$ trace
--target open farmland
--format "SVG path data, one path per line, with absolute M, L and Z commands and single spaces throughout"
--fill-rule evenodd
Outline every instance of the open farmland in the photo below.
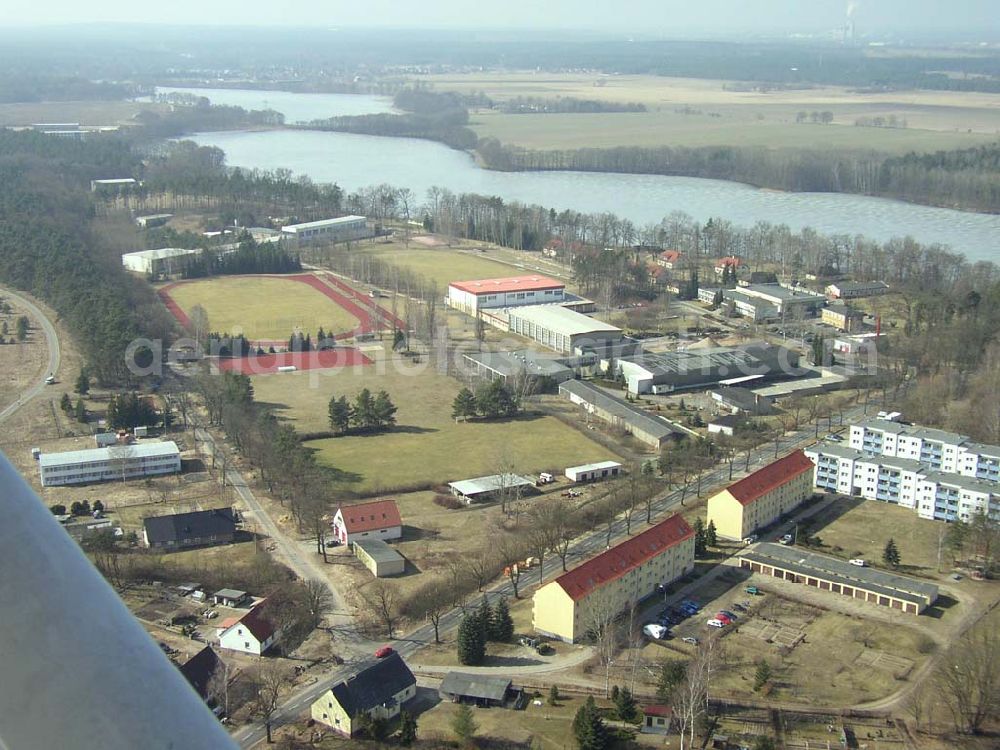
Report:
M 452 403 L 461 385 L 456 381 L 425 366 L 421 372 L 396 367 L 397 359 L 372 366 L 329 371 L 322 374 L 294 373 L 253 379 L 257 400 L 275 405 L 279 416 L 291 419 L 302 432 L 327 430 L 327 404 L 332 396 L 346 395 L 349 400 L 365 386 L 374 391 L 385 389 L 398 407 L 396 429 L 378 435 L 352 435 L 311 441 L 307 444 L 318 451 L 320 460 L 343 472 L 349 488 L 367 494 L 407 487 L 424 487 L 452 480 L 494 473 L 501 461 L 509 461 L 521 472 L 563 468 L 570 465 L 611 458 L 608 451 L 554 418 L 525 415 L 509 421 L 456 423 L 451 417 Z
M 77 101 L 57 102 L 0 103 L 0 126 L 27 126 L 35 123 L 56 122 L 77 122 L 87 126 L 127 124 L 141 111 L 167 111 L 168 105 L 147 102 L 117 101 Z
M 500 101 L 520 96 L 546 98 L 569 97 L 610 102 L 638 102 L 648 107 L 646 113 L 627 113 L 511 115 L 487 110 L 474 111 L 471 124 L 478 135 L 525 147 L 543 149 L 625 146 L 756 146 L 773 148 L 870 149 L 896 153 L 966 147 L 996 140 L 1000 127 L 1000 111 L 989 94 L 937 91 L 861 92 L 841 87 L 821 87 L 765 92 L 736 90 L 728 82 L 648 76 L 607 76 L 521 73 L 428 76 L 439 89 L 467 92 L 481 91 Z M 855 127 L 855 119 L 893 116 L 907 122 L 908 128 Z M 795 122 L 801 112 L 829 111 L 834 115 L 832 125 Z
M 358 319 L 321 292 L 293 278 L 261 276 L 224 277 L 181 283 L 169 288 L 169 295 L 188 316 L 194 306 L 201 305 L 206 311 L 209 323 L 208 330 L 228 333 L 241 332 L 251 339 L 286 340 L 294 330 L 299 329 L 314 336 L 319 327 L 337 333 L 352 330 L 359 325 Z

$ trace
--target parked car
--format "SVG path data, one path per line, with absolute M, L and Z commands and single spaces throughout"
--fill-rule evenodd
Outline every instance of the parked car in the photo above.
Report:
M 711 627 L 718 628 L 724 628 L 726 623 L 716 618 L 708 620 L 706 624 Z
M 663 639 L 668 633 L 668 629 L 660 624 L 654 623 L 648 623 L 643 628 L 643 633 L 650 638 L 657 640 Z
M 684 638 L 681 640 L 685 643 L 693 645 L 698 645 L 699 641 L 698 638 L 689 636 Z
M 725 625 L 730 625 L 734 621 L 730 617 L 720 612 L 716 614 L 715 619 L 721 622 Z
M 785 534 L 779 539 L 779 543 L 785 545 L 791 544 L 794 538 L 792 534 L 788 533 L 790 534 Z
M 759 538 L 757 534 L 752 534 L 742 539 L 743 544 L 748 545 L 757 542 Z
M 737 611 L 743 613 L 747 612 L 748 610 L 747 606 L 739 603 L 734 603 L 730 606 Z
M 844 438 L 840 434 L 832 433 L 825 436 L 825 439 L 830 441 L 837 442 L 842 442 Z
M 738 616 L 730 611 L 726 610 L 720 610 L 720 614 L 725 616 L 732 620 L 739 620 Z
M 388 646 L 384 646 L 379 648 L 373 653 L 376 658 L 385 658 L 391 655 L 394 651 L 392 647 Z
M 55 377 L 52 375 L 48 375 L 45 380 L 45 384 L 46 384 L 50 385 L 55 383 Z
M 860 567 L 866 567 L 867 564 L 865 559 L 859 558 L 849 559 L 850 564 Z
M 745 593 L 753 595 L 759 595 L 763 592 L 757 587 L 752 585 L 745 588 Z

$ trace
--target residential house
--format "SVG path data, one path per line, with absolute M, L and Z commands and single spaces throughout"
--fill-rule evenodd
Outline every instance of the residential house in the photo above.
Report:
M 707 521 L 714 523 L 717 533 L 721 537 L 740 540 L 769 525 L 797 507 L 812 494 L 813 486 L 813 463 L 801 450 L 797 450 L 732 484 L 726 489 L 710 497 L 707 506 Z
M 394 500 L 387 499 L 339 507 L 332 522 L 334 535 L 343 545 L 351 544 L 360 539 L 398 539 L 402 537 L 402 523 L 398 508 Z
M 655 262 L 660 266 L 669 270 L 673 270 L 678 267 L 683 254 L 676 250 L 668 249 L 660 253 Z
M 311 707 L 311 717 L 316 721 L 332 728 L 343 735 L 351 737 L 357 729 L 357 720 L 363 713 L 374 719 L 392 719 L 400 713 L 401 706 L 416 695 L 416 679 L 399 654 L 394 652 L 384 658 L 366 663 L 352 676 L 334 685 L 318 697 Z
M 220 508 L 208 510 L 143 518 L 143 541 L 146 547 L 170 551 L 232 543 L 236 534 L 236 517 L 232 508 Z
M 845 304 L 839 304 L 833 303 L 822 309 L 821 316 L 821 322 L 834 327 L 847 333 L 855 333 L 861 331 L 863 327 L 864 313 Z
M 228 672 L 225 664 L 210 645 L 206 645 L 203 649 L 179 667 L 180 671 L 198 694 L 209 706 L 214 708 L 221 694 L 225 692 L 225 688 L 228 677 Z
M 220 647 L 260 656 L 277 643 L 279 635 L 276 627 L 268 617 L 265 600 L 242 616 L 224 619 L 218 626 L 217 633 Z
M 694 529 L 679 515 L 674 515 L 561 575 L 538 589 L 533 597 L 533 626 L 538 633 L 572 643 L 582 640 L 594 626 L 595 621 L 610 612 L 618 613 L 628 610 L 666 585 L 691 572 L 694 567 Z

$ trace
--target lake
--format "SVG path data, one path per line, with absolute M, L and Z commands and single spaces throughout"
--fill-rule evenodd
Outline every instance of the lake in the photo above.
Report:
M 861 234 L 881 241 L 908 235 L 923 243 L 940 243 L 965 254 L 970 260 L 1000 261 L 1000 215 L 970 213 L 863 196 L 831 193 L 787 193 L 760 189 L 740 183 L 687 177 L 560 171 L 506 173 L 480 169 L 470 155 L 430 141 L 327 132 L 279 131 L 202 133 L 190 137 L 198 143 L 223 148 L 230 166 L 289 169 L 319 182 L 335 182 L 347 191 L 382 182 L 411 189 L 420 201 L 431 186 L 445 187 L 454 192 L 472 192 L 555 208 L 595 213 L 609 211 L 640 225 L 654 223 L 673 211 L 682 211 L 703 222 L 717 216 L 745 227 L 763 220 L 798 230 L 808 226 L 824 234 Z M 377 97 L 220 89 L 215 97 L 203 89 L 184 89 L 207 96 L 214 102 L 259 109 L 264 104 L 285 113 L 289 121 L 347 114 L 391 111 L 391 101 Z M 345 108 L 330 113 L 331 106 Z

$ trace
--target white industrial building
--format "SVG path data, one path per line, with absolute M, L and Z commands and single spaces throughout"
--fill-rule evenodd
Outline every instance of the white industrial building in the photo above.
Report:
M 565 471 L 566 477 L 572 481 L 577 482 L 590 482 L 619 476 L 621 472 L 622 464 L 614 461 L 604 461 L 572 467 L 568 467 Z
M 975 442 L 963 435 L 941 430 L 909 425 L 885 419 L 873 418 L 851 426 L 848 444 L 851 448 L 871 454 L 917 461 L 938 472 L 954 473 L 964 476 L 996 482 L 1000 481 L 1000 447 L 987 445 Z
M 372 235 L 365 217 L 354 215 L 284 226 L 280 229 L 284 236 L 303 242 L 315 240 L 321 240 L 331 242 L 341 242 L 366 238 Z
M 123 267 L 130 271 L 147 275 L 158 275 L 162 273 L 170 274 L 178 270 L 183 260 L 189 258 L 198 256 L 202 253 L 202 249 L 168 248 L 159 248 L 126 253 L 121 256 Z
M 804 450 L 815 465 L 814 480 L 816 486 L 827 490 L 895 504 L 914 510 L 922 519 L 969 522 L 974 515 L 986 512 L 1000 521 L 1000 483 L 954 473 L 938 471 L 918 460 L 867 453 L 850 447 L 828 443 L 819 443 Z
M 463 281 L 456 281 L 449 284 L 447 302 L 451 307 L 471 315 L 477 315 L 480 310 L 500 310 L 511 307 L 563 302 L 565 298 L 565 287 L 564 283 L 551 278 L 535 274 L 500 278 Z
M 549 348 L 563 353 L 582 354 L 590 351 L 601 353 L 613 349 L 623 341 L 623 331 L 617 327 L 555 304 L 512 308 L 508 314 L 509 331 L 536 341 Z
M 133 178 L 113 178 L 111 179 L 99 179 L 91 180 L 91 188 L 92 192 L 96 192 L 104 190 L 116 190 L 127 189 L 135 187 L 139 184 L 137 180 Z
M 38 461 L 41 483 L 43 487 L 128 479 L 181 472 L 180 450 L 173 441 L 161 442 L 144 442 L 134 444 L 56 453 L 44 453 L 39 456 Z
M 860 282 L 848 281 L 828 285 L 825 289 L 826 294 L 831 298 L 845 300 L 875 296 L 888 293 L 890 290 L 889 285 L 882 281 Z

